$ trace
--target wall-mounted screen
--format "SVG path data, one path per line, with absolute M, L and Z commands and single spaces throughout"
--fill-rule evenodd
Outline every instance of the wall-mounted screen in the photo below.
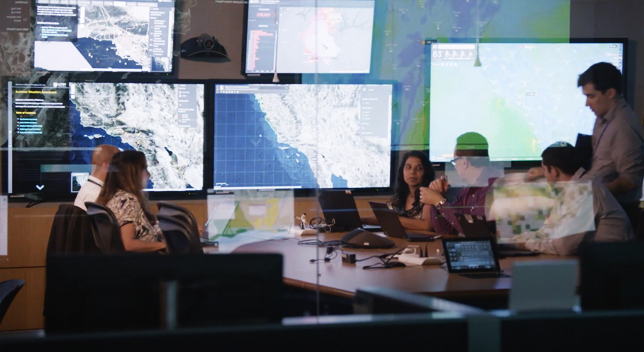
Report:
M 249 0 L 246 36 L 246 59 L 245 70 L 247 74 L 276 73 L 370 73 L 370 68 L 375 0 Z
M 7 95 L 9 99 L 7 124 L 8 140 L 6 161 L 8 194 L 40 193 L 44 195 L 63 195 L 77 192 L 88 177 L 91 170 L 91 157 L 94 147 L 101 144 L 111 144 L 122 150 L 138 150 L 146 154 L 150 178 L 147 191 L 197 191 L 203 189 L 204 105 L 204 84 L 164 83 L 93 83 L 55 82 L 48 84 L 21 84 L 9 81 Z
M 554 142 L 566 141 L 574 145 L 578 133 L 591 134 L 596 115 L 585 105 L 585 97 L 577 86 L 578 76 L 593 64 L 600 62 L 611 62 L 623 73 L 624 61 L 624 43 L 480 43 L 477 51 L 476 44 L 432 44 L 430 112 L 430 160 L 439 162 L 452 160 L 457 136 L 467 132 L 478 132 L 487 138 L 489 145 L 489 153 L 492 160 L 506 161 L 539 160 L 543 150 Z M 480 66 L 474 64 L 478 54 Z
M 73 1 L 39 0 L 36 5 L 36 14 L 34 50 L 34 67 L 41 70 L 54 71 L 89 72 L 99 71 L 118 72 L 172 72 L 174 14 L 175 0 Z
M 285 85 L 260 84 L 256 85 L 215 85 L 214 125 L 214 189 L 311 188 L 381 188 L 390 186 L 392 85 Z

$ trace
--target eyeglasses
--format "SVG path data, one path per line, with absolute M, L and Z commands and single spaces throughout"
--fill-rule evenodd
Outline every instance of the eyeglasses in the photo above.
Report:
M 458 157 L 454 159 L 453 159 L 450 161 L 453 166 L 457 165 L 456 164 L 456 161 L 462 158 L 463 157 Z

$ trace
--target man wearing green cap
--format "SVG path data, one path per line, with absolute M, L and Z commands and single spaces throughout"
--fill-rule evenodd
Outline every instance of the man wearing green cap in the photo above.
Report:
M 460 213 L 485 216 L 485 202 L 486 196 L 494 181 L 499 175 L 490 166 L 487 139 L 479 133 L 469 132 L 458 137 L 452 162 L 459 177 L 470 186 L 463 189 L 452 203 L 446 200 L 445 196 L 450 184 L 444 176 L 432 182 L 429 187 L 421 187 L 420 202 L 430 206 L 430 218 L 435 232 L 442 234 L 456 234 L 462 231 L 455 214 Z

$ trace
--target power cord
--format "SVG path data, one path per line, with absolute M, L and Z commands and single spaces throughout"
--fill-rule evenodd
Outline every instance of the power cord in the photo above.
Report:
M 383 262 L 381 263 L 374 264 L 372 265 L 364 266 L 363 268 L 364 270 L 375 269 L 387 269 L 393 267 L 389 265 L 390 261 L 394 258 L 394 256 L 399 254 L 407 247 L 405 247 L 393 253 L 384 254 L 379 256 L 373 256 L 365 258 L 356 261 L 361 261 L 377 257 Z

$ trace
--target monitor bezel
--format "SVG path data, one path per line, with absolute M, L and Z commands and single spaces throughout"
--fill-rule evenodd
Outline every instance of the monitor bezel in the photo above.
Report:
M 555 44 L 559 43 L 564 44 L 607 44 L 609 43 L 622 44 L 623 48 L 622 62 L 623 92 L 624 99 L 628 99 L 628 68 L 630 61 L 628 57 L 628 50 L 629 42 L 628 38 L 624 37 L 592 38 L 588 37 L 575 37 L 571 38 L 479 38 L 478 42 L 489 44 L 499 43 L 518 44 L 524 43 L 527 44 Z M 525 170 L 534 167 L 541 167 L 541 157 L 535 157 L 535 159 L 525 160 L 515 160 L 495 161 L 493 162 L 508 163 L 511 166 L 504 168 L 510 170 Z M 433 44 L 470 44 L 477 43 L 477 38 L 464 38 L 447 42 L 437 41 L 431 43 Z M 436 161 L 429 159 L 434 166 L 435 170 L 444 171 L 446 162 L 442 161 Z M 426 147 L 429 151 L 431 136 L 431 129 L 428 134 L 427 146 Z M 428 127 L 431 120 L 431 114 L 428 114 Z M 427 63 L 431 66 L 431 54 Z M 431 69 L 430 71 L 429 78 L 431 83 Z
M 206 161 L 211 159 L 209 147 L 209 137 L 208 132 L 211 127 L 212 121 L 207 117 L 212 116 L 212 103 L 208 97 L 211 87 L 208 80 L 197 80 L 175 79 L 161 81 L 153 78 L 143 79 L 114 80 L 109 77 L 103 77 L 99 80 L 87 80 L 67 79 L 70 75 L 62 75 L 55 80 L 71 83 L 148 84 L 188 84 L 203 85 L 204 89 L 203 136 L 203 184 L 202 189 L 196 190 L 166 191 L 162 190 L 145 192 L 151 200 L 172 200 L 195 199 L 206 199 L 206 194 L 211 185 L 205 176 L 212 174 L 212 165 Z M 8 192 L 8 184 L 9 180 L 7 159 L 8 149 L 3 147 L 2 154 L 2 185 L 3 195 L 9 195 L 9 202 L 25 202 L 36 204 L 47 202 L 73 202 L 78 194 L 66 189 L 62 191 L 34 192 Z M 17 77 L 2 77 L 1 83 L 3 92 L 7 90 L 8 81 L 26 83 L 31 78 Z M 40 76 L 40 82 L 49 80 L 52 74 Z
M 384 187 L 343 188 L 288 188 L 294 190 L 296 197 L 316 197 L 319 190 L 327 189 L 330 190 L 349 190 L 353 194 L 358 196 L 367 195 L 388 195 L 392 194 L 396 176 L 396 167 L 398 163 L 398 155 L 393 148 L 390 151 L 389 185 Z M 215 107 L 214 96 L 217 85 L 232 85 L 237 84 L 241 85 L 258 84 L 273 84 L 278 85 L 289 84 L 284 82 L 276 83 L 266 82 L 266 78 L 259 80 L 227 80 L 211 81 L 212 103 L 212 127 L 207 131 L 211 134 L 208 139 L 212 144 L 210 145 L 211 161 L 210 187 L 207 191 L 208 194 L 234 192 L 235 188 L 219 189 L 214 190 L 214 166 L 212 161 L 214 160 L 214 132 L 215 124 L 214 120 Z M 394 102 L 397 92 L 396 86 L 390 82 L 378 83 L 361 83 L 361 85 L 392 85 L 392 98 Z M 392 121 L 390 140 L 393 136 L 394 130 Z M 394 112 L 392 106 L 392 120 Z M 299 75 L 293 78 L 302 78 Z M 352 86 L 357 84 L 348 84 Z M 299 82 L 292 83 L 301 84 Z
M 168 28 L 172 31 L 172 56 L 171 71 L 167 72 L 153 72 L 131 71 L 76 71 L 48 70 L 35 67 L 35 60 L 32 59 L 31 68 L 34 72 L 44 74 L 50 73 L 69 74 L 73 74 L 77 76 L 75 79 L 84 80 L 92 80 L 96 79 L 109 80 L 117 80 L 129 75 L 129 79 L 137 80 L 139 79 L 143 80 L 152 78 L 159 79 L 177 79 L 178 69 L 180 57 L 176 53 L 180 52 L 180 32 L 175 30 L 180 17 L 181 10 L 178 6 L 184 0 L 172 0 L 174 3 L 174 11 L 173 26 Z M 40 4 L 35 1 L 30 1 L 31 13 L 30 17 L 35 29 L 35 25 L 37 9 L 37 5 L 56 5 L 54 4 Z M 30 45 L 35 56 L 35 37 Z
M 273 77 L 275 73 L 263 73 L 247 72 L 246 68 L 247 60 L 248 26 L 248 21 L 250 1 L 244 1 L 243 22 L 241 53 L 242 62 L 240 72 L 244 77 Z M 369 72 L 366 73 L 362 72 L 348 72 L 339 74 L 329 73 L 319 73 L 315 72 L 311 73 L 282 73 L 276 72 L 280 80 L 284 77 L 289 80 L 288 76 L 311 75 L 315 75 L 319 74 L 324 75 L 360 75 L 369 76 L 373 70 L 372 63 L 373 59 L 374 41 L 374 37 L 373 33 L 376 29 L 376 9 L 378 5 L 378 0 L 374 0 L 374 14 L 372 35 L 371 40 L 372 40 L 371 55 L 369 62 Z

